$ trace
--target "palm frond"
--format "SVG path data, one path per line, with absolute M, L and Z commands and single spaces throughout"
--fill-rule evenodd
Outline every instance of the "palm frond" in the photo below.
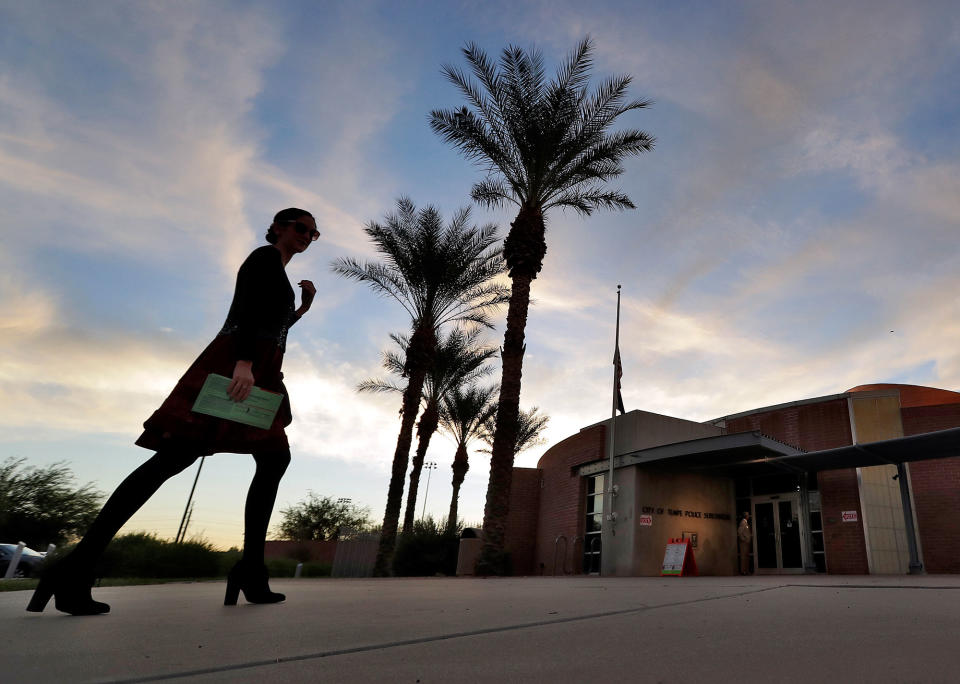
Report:
M 539 407 L 534 406 L 528 411 L 521 410 L 518 415 L 517 434 L 517 439 L 514 450 L 514 455 L 518 454 L 524 450 L 543 443 L 539 436 L 545 428 L 550 419 L 548 415 L 538 413 Z M 486 444 L 488 448 L 479 450 L 483 453 L 491 453 L 496 425 L 496 409 L 493 414 L 488 417 L 478 431 L 479 439 Z
M 334 261 L 331 268 L 336 273 L 348 278 L 369 284 L 377 294 L 395 299 L 413 316 L 413 312 L 409 305 L 407 294 L 408 290 L 407 285 L 396 272 L 384 265 L 373 263 L 363 263 L 351 257 L 340 257 Z
M 625 75 L 606 78 L 591 92 L 588 86 L 593 63 L 593 42 L 587 35 L 567 57 L 549 83 L 545 76 L 541 52 L 507 45 L 496 64 L 473 42 L 462 48 L 470 71 L 444 66 L 444 74 L 464 94 L 471 108 L 433 111 L 431 115 L 431 128 L 473 162 L 486 167 L 487 177 L 472 188 L 471 199 L 485 206 L 498 206 L 506 201 L 543 210 L 556 206 L 570 206 L 586 215 L 598 208 L 625 208 L 633 206 L 623 192 L 603 193 L 596 187 L 623 173 L 622 159 L 653 149 L 654 137 L 641 131 L 608 132 L 618 118 L 630 111 L 650 107 L 650 99 L 627 99 L 632 77 Z
M 440 425 L 460 444 L 465 445 L 479 434 L 480 427 L 488 420 L 496 404 L 495 397 L 499 390 L 498 384 L 486 387 L 472 386 L 465 389 L 459 387 L 453 388 L 443 396 L 440 407 Z
M 387 215 L 382 223 L 371 222 L 364 228 L 383 260 L 376 262 L 364 262 L 351 258 L 340 258 L 331 263 L 334 272 L 370 286 L 378 294 L 396 299 L 410 316 L 412 330 L 429 329 L 434 336 L 444 324 L 460 322 L 492 328 L 492 312 L 508 300 L 507 288 L 494 280 L 505 271 L 497 226 L 490 224 L 479 227 L 470 224 L 471 212 L 469 206 L 456 212 L 446 225 L 438 209 L 429 205 L 418 209 L 409 198 L 399 198 L 395 212 Z M 406 369 L 409 360 L 396 355 L 385 354 L 384 365 L 393 372 L 399 366 Z M 395 335 L 393 339 L 405 353 L 411 338 Z
M 367 379 L 357 384 L 356 390 L 359 392 L 376 393 L 393 392 L 402 393 L 405 389 L 393 383 L 378 379 Z
M 557 206 L 571 207 L 579 213 L 588 216 L 597 208 L 614 209 L 631 209 L 636 207 L 627 195 L 619 191 L 602 191 L 594 189 L 583 191 L 573 191 L 565 193 L 555 198 L 545 205 L 545 209 Z
M 432 365 L 427 375 L 425 394 L 429 399 L 440 400 L 443 395 L 454 388 L 472 384 L 477 379 L 491 373 L 493 369 L 486 362 L 497 355 L 497 348 L 483 344 L 480 340 L 481 329 L 476 327 L 468 329 L 461 327 L 454 327 L 447 336 L 439 341 Z
M 507 183 L 502 180 L 494 178 L 488 178 L 475 184 L 471 190 L 471 198 L 479 204 L 491 208 L 500 206 L 503 202 L 508 201 L 522 206 L 524 191 L 520 188 L 510 189 Z

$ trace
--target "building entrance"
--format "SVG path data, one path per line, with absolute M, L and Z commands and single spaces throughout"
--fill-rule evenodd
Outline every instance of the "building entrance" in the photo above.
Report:
M 755 497 L 751 499 L 754 534 L 754 555 L 756 572 L 760 574 L 783 574 L 804 572 L 804 547 L 802 540 L 805 533 L 805 527 L 800 505 L 799 494 L 793 493 Z

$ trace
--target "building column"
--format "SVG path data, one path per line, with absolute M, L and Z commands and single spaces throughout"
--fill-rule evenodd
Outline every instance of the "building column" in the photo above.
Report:
M 924 574 L 923 566 L 919 559 L 918 548 L 912 510 L 912 505 L 905 463 L 896 463 L 897 475 L 905 523 L 905 529 L 910 557 L 909 566 L 909 574 Z

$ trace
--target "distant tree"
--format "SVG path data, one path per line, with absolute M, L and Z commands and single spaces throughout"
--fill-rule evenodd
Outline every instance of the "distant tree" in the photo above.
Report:
M 452 389 L 444 395 L 440 411 L 440 425 L 457 441 L 457 448 L 452 465 L 452 495 L 447 525 L 448 529 L 455 529 L 458 521 L 458 509 L 459 491 L 469 467 L 468 446 L 471 440 L 478 437 L 483 425 L 494 416 L 496 405 L 494 395 L 500 388 L 496 386 L 484 387 L 471 386 L 465 389 L 457 387 Z
M 281 510 L 281 519 L 276 532 L 281 539 L 293 541 L 318 541 L 337 540 L 370 530 L 372 526 L 369 509 L 327 496 L 320 497 L 310 490 L 306 499 L 294 505 Z
M 479 339 L 482 329 L 476 328 L 468 331 L 456 326 L 445 338 L 439 340 L 434 358 L 425 378 L 423 393 L 425 407 L 417 426 L 418 444 L 411 468 L 403 525 L 404 534 L 413 531 L 419 482 L 426 453 L 432 437 L 438 426 L 440 401 L 444 394 L 454 388 L 469 384 L 493 370 L 484 363 L 496 355 L 496 348 L 479 345 Z M 401 353 L 390 351 L 384 353 L 383 366 L 397 376 L 403 376 L 404 356 L 410 340 L 408 336 L 396 334 L 390 336 L 401 349 Z M 379 379 L 361 381 L 357 389 L 362 392 L 403 392 L 403 388 L 395 383 Z
M 413 430 L 427 373 L 435 357 L 440 327 L 450 322 L 493 328 L 489 313 L 507 301 L 507 290 L 494 279 L 504 270 L 495 226 L 471 227 L 469 209 L 459 210 L 447 226 L 435 206 L 418 210 L 410 199 L 399 199 L 396 213 L 388 215 L 384 224 L 370 223 L 364 230 L 384 261 L 364 262 L 351 258 L 340 258 L 331 265 L 335 273 L 367 284 L 378 294 L 396 300 L 411 317 L 411 331 L 403 368 L 407 383 L 403 393 L 400 429 L 395 450 L 374 575 L 390 575 L 390 561 L 394 550 Z
M 641 130 L 612 128 L 619 116 L 649 106 L 649 100 L 627 98 L 630 76 L 607 78 L 591 93 L 588 86 L 593 59 L 593 44 L 588 38 L 581 41 L 551 82 L 546 79 L 542 53 L 509 46 L 503 50 L 498 65 L 472 42 L 463 49 L 469 71 L 446 65 L 443 73 L 463 94 L 470 106 L 430 112 L 431 129 L 489 174 L 473 186 L 472 199 L 485 206 L 517 205 L 518 213 L 505 240 L 503 254 L 512 284 L 502 354 L 502 378 L 484 517 L 484 543 L 477 569 L 485 574 L 501 573 L 520 400 L 522 365 L 531 286 L 541 269 L 546 250 L 546 215 L 555 207 L 567 207 L 588 216 L 596 209 L 634 209 L 634 204 L 625 193 L 604 186 L 623 173 L 622 160 L 652 149 L 654 138 Z
M 8 458 L 0 466 L 0 541 L 11 543 L 23 541 L 30 547 L 42 551 L 51 543 L 60 545 L 73 540 L 84 533 L 100 510 L 103 494 L 93 488 L 92 482 L 76 488 L 72 471 L 63 463 L 55 463 L 45 467 L 24 467 L 25 459 Z

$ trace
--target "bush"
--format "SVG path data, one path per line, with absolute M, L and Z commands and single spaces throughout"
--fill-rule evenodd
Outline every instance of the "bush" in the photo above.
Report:
M 242 553 L 237 547 L 221 552 L 202 539 L 193 539 L 179 544 L 159 538 L 155 535 L 141 532 L 117 536 L 110 544 L 96 566 L 96 576 L 102 578 L 188 579 L 225 577 L 229 571 L 241 558 Z M 270 577 L 293 577 L 298 560 L 284 558 L 273 558 L 266 561 Z M 302 570 L 301 577 L 329 577 L 332 573 L 332 567 L 330 563 L 306 562 Z M 67 547 L 58 549 L 56 556 L 67 554 L 71 549 Z
M 0 463 L 0 541 L 14 543 L 22 540 L 30 547 L 43 551 L 50 542 L 60 546 L 76 537 L 90 526 L 100 509 L 102 494 L 94 489 L 91 484 L 76 488 L 72 471 L 62 462 L 43 467 L 25 467 L 25 459 L 7 459 Z
M 415 522 L 413 528 L 409 533 L 405 532 L 399 537 L 393 560 L 393 573 L 397 576 L 416 576 L 455 575 L 459 548 L 459 537 L 463 527 L 460 523 L 455 530 L 447 530 L 446 524 L 435 520 L 431 517 Z
M 177 544 L 146 533 L 133 533 L 114 538 L 97 564 L 97 574 L 101 577 L 197 578 L 202 577 L 214 577 L 225 574 L 221 557 L 227 554 L 218 551 L 208 542 L 196 539 Z

